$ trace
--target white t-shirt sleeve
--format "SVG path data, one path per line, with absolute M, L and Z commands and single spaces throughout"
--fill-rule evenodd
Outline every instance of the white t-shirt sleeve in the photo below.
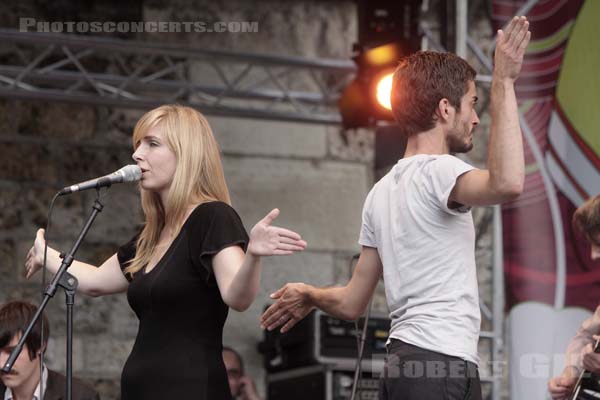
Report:
M 467 212 L 472 208 L 469 206 L 461 206 L 457 208 L 449 208 L 448 203 L 449 197 L 456 183 L 457 178 L 463 174 L 475 168 L 456 157 L 449 155 L 443 155 L 433 160 L 429 165 L 430 189 L 434 202 L 439 208 L 448 213 L 455 215 L 459 215 Z
M 373 188 L 368 195 L 364 203 L 362 214 L 362 221 L 360 233 L 359 238 L 359 244 L 363 246 L 371 247 L 376 248 L 378 247 L 376 243 L 375 232 L 371 217 L 372 207 L 373 192 Z

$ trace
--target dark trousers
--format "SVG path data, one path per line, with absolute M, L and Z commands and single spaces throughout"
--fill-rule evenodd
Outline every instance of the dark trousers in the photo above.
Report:
M 380 383 L 379 400 L 482 400 L 482 395 L 478 370 L 475 364 L 458 358 L 427 350 L 392 338 L 392 343 L 388 347 L 388 353 L 384 373 Z

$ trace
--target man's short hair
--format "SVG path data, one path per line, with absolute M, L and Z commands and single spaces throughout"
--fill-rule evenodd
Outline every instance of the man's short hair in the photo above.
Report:
M 232 348 L 227 346 L 223 346 L 223 352 L 228 351 L 235 355 L 235 356 L 237 359 L 240 367 L 240 371 L 241 375 L 244 375 L 244 365 L 243 360 L 241 356 L 237 351 Z
M 600 232 L 600 195 L 595 196 L 590 198 L 583 203 L 575 212 L 573 216 L 573 225 L 583 233 L 589 241 L 595 244 L 599 244 L 595 238 Z
M 22 335 L 37 309 L 35 305 L 22 301 L 13 301 L 5 304 L 0 308 L 0 348 L 6 347 L 15 336 Z M 37 321 L 27 338 L 25 343 L 31 360 L 35 358 L 41 347 L 45 350 L 49 335 L 49 325 L 46 316 L 42 315 L 44 325 L 43 332 L 44 344 L 40 347 L 41 335 L 41 318 Z
M 450 104 L 460 111 L 461 98 L 468 92 L 468 82 L 475 80 L 476 71 L 463 59 L 452 53 L 441 53 L 429 51 L 419 51 L 401 59 L 394 73 L 391 96 L 391 103 L 394 116 L 403 134 L 407 136 L 432 129 L 436 122 L 435 111 L 441 99 L 446 98 Z

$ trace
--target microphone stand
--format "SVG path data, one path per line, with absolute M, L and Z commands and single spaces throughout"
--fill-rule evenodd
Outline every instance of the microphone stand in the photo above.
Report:
M 372 306 L 373 298 L 371 297 L 369 301 L 366 313 L 364 317 L 364 322 L 361 333 L 358 332 L 358 320 L 356 321 L 357 341 L 357 357 L 355 366 L 353 383 L 352 387 L 350 400 L 355 400 L 358 393 L 359 385 L 362 369 L 362 362 L 364 354 L 364 349 L 366 338 L 368 325 Z M 354 260 L 358 260 L 360 257 L 360 253 L 353 256 L 350 262 L 349 269 L 349 275 L 352 276 L 352 268 Z
M 362 369 L 362 361 L 364 354 L 364 347 L 366 339 L 367 331 L 370 315 L 372 303 L 372 298 L 371 298 L 364 318 L 364 322 L 361 335 L 360 336 L 357 359 L 355 367 L 353 384 L 351 394 L 350 400 L 355 400 L 357 395 Z
M 59 286 L 65 290 L 66 297 L 67 317 L 66 360 L 67 379 L 66 392 L 66 400 L 72 400 L 72 374 L 73 370 L 72 361 L 73 325 L 73 309 L 75 294 L 78 284 L 77 278 L 67 272 L 74 259 L 74 256 L 95 219 L 97 214 L 101 212 L 104 206 L 100 201 L 100 189 L 97 187 L 97 196 L 92 207 L 92 211 L 88 217 L 75 243 L 67 255 L 61 258 L 63 259 L 60 267 L 51 282 L 45 290 L 43 298 L 37 310 L 29 324 L 1 370 L 2 372 L 6 373 L 10 372 L 16 360 L 23 348 L 26 340 L 36 322 L 39 320 L 48 302 L 55 294 Z

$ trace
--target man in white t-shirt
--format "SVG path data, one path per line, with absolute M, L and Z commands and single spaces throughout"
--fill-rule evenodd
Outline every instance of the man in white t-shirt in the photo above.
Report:
M 380 386 L 380 399 L 482 399 L 477 366 L 477 345 L 480 328 L 480 317 L 474 251 L 475 236 L 470 207 L 496 204 L 516 198 L 521 193 L 524 179 L 524 157 L 514 84 L 519 74 L 530 34 L 526 17 L 514 17 L 505 31 L 499 31 L 491 91 L 491 118 L 487 170 L 476 169 L 448 153 L 468 152 L 472 147 L 473 129 L 480 123 L 475 110 L 476 101 L 475 72 L 466 61 L 450 53 L 419 52 L 401 60 L 394 76 L 391 100 L 394 115 L 407 140 L 405 156 L 373 188 L 365 201 L 359 242 L 362 246 L 361 254 L 350 282 L 345 287 L 317 288 L 301 283 L 287 284 L 272 295 L 277 301 L 261 317 L 261 325 L 270 330 L 282 325 L 282 332 L 287 331 L 315 307 L 337 317 L 350 320 L 358 318 L 364 311 L 379 279 L 383 275 L 391 321 L 386 370 Z

